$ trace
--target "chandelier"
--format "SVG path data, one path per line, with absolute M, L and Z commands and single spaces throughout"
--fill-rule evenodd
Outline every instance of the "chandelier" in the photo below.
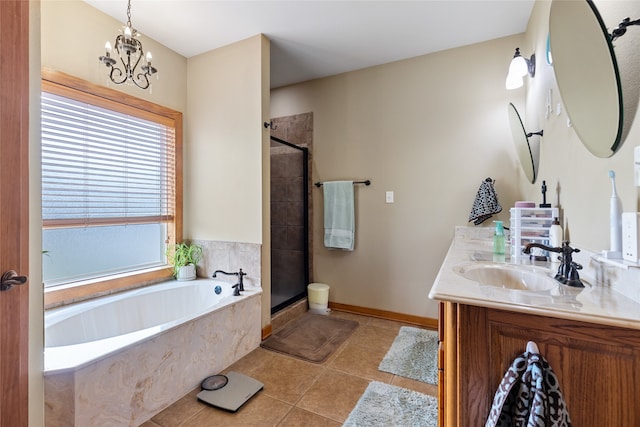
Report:
M 110 69 L 109 77 L 112 82 L 116 84 L 122 84 L 129 80 L 142 89 L 146 89 L 150 86 L 149 77 L 158 71 L 151 65 L 152 55 L 148 51 L 145 57 L 141 42 L 137 39 L 140 35 L 136 29 L 132 27 L 131 20 L 131 0 L 128 0 L 127 15 L 127 22 L 122 33 L 117 35 L 115 41 L 115 59 L 111 57 L 112 49 L 111 43 L 107 41 L 105 45 L 105 55 L 99 57 L 99 61 Z M 137 68 L 142 61 L 142 64 L 138 71 Z M 118 60 L 120 61 L 120 65 L 116 66 Z

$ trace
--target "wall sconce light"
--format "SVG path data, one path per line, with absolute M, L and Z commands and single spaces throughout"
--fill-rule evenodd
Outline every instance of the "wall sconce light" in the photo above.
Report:
M 519 48 L 515 48 L 515 53 L 509 67 L 508 75 L 506 81 L 506 89 L 515 89 L 521 87 L 523 84 L 523 77 L 528 74 L 533 78 L 535 75 L 535 54 L 532 54 L 530 60 L 520 55 Z

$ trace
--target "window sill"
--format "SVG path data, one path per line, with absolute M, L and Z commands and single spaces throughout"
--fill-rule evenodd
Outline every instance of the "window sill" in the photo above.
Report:
M 148 285 L 171 278 L 173 271 L 169 266 L 164 266 L 144 270 L 133 273 L 129 273 L 107 276 L 96 280 L 77 282 L 67 285 L 58 286 L 44 289 L 44 308 L 48 309 L 103 296 Z

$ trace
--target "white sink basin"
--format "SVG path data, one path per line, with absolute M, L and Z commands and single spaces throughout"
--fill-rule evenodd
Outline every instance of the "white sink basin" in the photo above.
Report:
M 461 276 L 484 285 L 515 290 L 544 291 L 556 288 L 559 284 L 552 276 L 553 273 L 546 269 L 527 266 L 519 266 L 489 263 L 467 263 L 469 264 L 459 265 L 454 267 L 454 271 Z

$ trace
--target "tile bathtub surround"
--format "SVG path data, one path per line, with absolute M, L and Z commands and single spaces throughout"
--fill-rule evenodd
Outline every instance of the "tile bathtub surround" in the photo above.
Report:
M 143 427 L 212 426 L 245 426 L 252 425 L 285 427 L 306 425 L 319 426 L 340 426 L 344 422 L 370 382 L 376 380 L 436 396 L 438 387 L 378 371 L 377 367 L 396 337 L 402 323 L 347 313 L 332 311 L 330 315 L 358 321 L 358 330 L 323 364 L 315 364 L 258 348 L 225 370 L 240 372 L 264 383 L 265 388 L 235 413 L 229 413 L 198 402 L 196 398 L 199 389 L 194 390 L 143 425 Z
M 217 270 L 222 270 L 228 272 L 236 272 L 241 268 L 248 275 L 244 277 L 244 283 L 253 286 L 261 286 L 261 245 L 249 243 L 202 240 L 194 240 L 191 242 L 203 246 L 203 258 L 199 264 L 197 273 L 199 277 L 204 277 L 211 278 L 213 273 Z M 237 277 L 231 276 L 219 275 L 218 279 L 234 284 L 237 282 Z
M 140 425 L 194 388 L 205 377 L 218 372 L 245 356 L 259 346 L 261 335 L 261 294 L 257 293 L 234 305 L 228 306 L 118 352 L 72 372 L 45 375 L 45 417 L 47 426 L 73 426 Z

